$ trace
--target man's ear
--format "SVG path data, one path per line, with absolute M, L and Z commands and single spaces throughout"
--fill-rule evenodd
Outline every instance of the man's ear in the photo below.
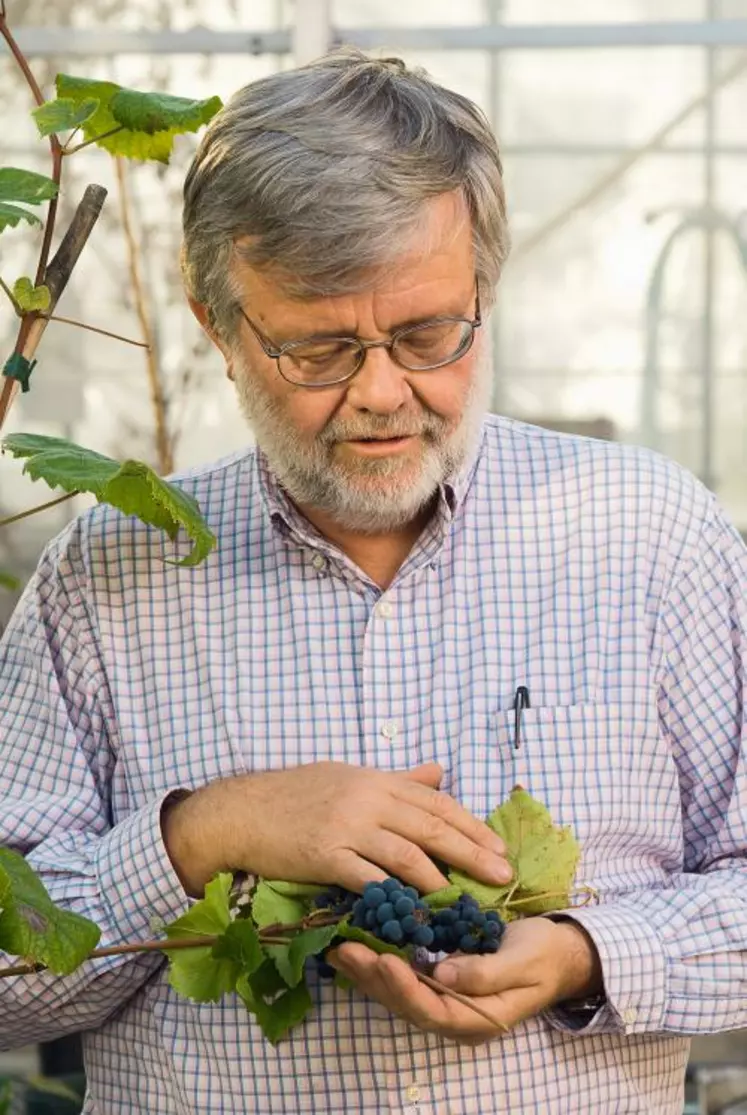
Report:
M 202 328 L 206 334 L 226 358 L 228 357 L 228 349 L 224 342 L 215 331 L 210 320 L 209 308 L 204 304 L 195 300 L 192 296 L 187 296 L 187 300 L 191 310 Z

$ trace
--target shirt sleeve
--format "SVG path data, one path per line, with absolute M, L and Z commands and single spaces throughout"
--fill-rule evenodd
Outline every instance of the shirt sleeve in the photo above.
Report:
M 545 1016 L 555 1028 L 586 1035 L 595 1032 L 702 1034 L 747 1027 L 747 747 L 745 665 L 747 654 L 747 548 L 714 502 L 698 543 L 697 552 L 674 577 L 656 632 L 658 704 L 661 743 L 670 748 L 678 769 L 681 793 L 684 855 L 681 872 L 672 877 L 667 887 L 608 895 L 601 906 L 563 911 L 587 929 L 600 954 L 607 1002 L 581 1030 L 572 1015 L 558 1009 Z
M 168 794 L 162 794 L 115 825 L 111 817 L 110 786 L 117 767 L 116 725 L 94 625 L 86 605 L 79 520 L 48 548 L 14 613 L 0 645 L 0 845 L 24 854 L 57 904 L 93 920 L 101 928 L 101 946 L 153 937 L 154 919 L 171 920 L 187 910 L 189 903 L 165 849 L 160 828 L 160 808 Z M 45 973 L 0 979 L 0 1050 L 95 1027 L 133 995 L 164 960 L 162 953 L 89 960 L 67 978 Z M 15 960 L 0 952 L 0 967 Z

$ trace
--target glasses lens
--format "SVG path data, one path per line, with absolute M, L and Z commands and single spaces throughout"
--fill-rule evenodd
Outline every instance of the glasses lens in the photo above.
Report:
M 323 342 L 304 342 L 288 346 L 279 359 L 280 370 L 284 377 L 292 382 L 307 385 L 319 385 L 336 382 L 352 375 L 357 369 L 360 363 L 362 349 L 356 342 L 343 339 L 334 339 Z
M 401 333 L 397 338 L 393 348 L 393 355 L 400 364 L 410 369 L 429 369 L 449 364 L 460 358 L 470 348 L 473 332 L 471 324 L 466 321 L 443 321 L 421 326 L 416 326 Z

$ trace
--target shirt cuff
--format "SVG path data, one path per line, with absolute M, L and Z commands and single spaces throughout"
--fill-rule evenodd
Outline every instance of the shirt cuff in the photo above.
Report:
M 164 803 L 174 791 L 169 791 L 150 804 L 127 817 L 119 823 L 100 841 L 96 859 L 96 867 L 100 893 L 109 906 L 112 927 L 117 927 L 123 941 L 151 938 L 159 932 L 158 926 L 170 922 L 187 911 L 191 903 L 170 860 L 162 835 L 161 814 Z
M 592 939 L 600 957 L 606 1002 L 585 1024 L 560 1004 L 542 1015 L 554 1029 L 585 1036 L 596 1033 L 634 1034 L 662 1031 L 666 1011 L 667 977 L 667 958 L 659 937 L 641 912 L 621 904 L 612 903 L 595 907 L 564 910 L 562 914 L 581 925 Z

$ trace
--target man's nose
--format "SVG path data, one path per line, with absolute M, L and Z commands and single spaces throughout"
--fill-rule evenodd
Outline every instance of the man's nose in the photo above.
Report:
M 352 380 L 347 395 L 347 401 L 354 409 L 380 414 L 394 413 L 411 398 L 412 392 L 406 378 L 406 371 L 393 361 L 388 349 L 381 347 L 367 349 L 364 364 Z

